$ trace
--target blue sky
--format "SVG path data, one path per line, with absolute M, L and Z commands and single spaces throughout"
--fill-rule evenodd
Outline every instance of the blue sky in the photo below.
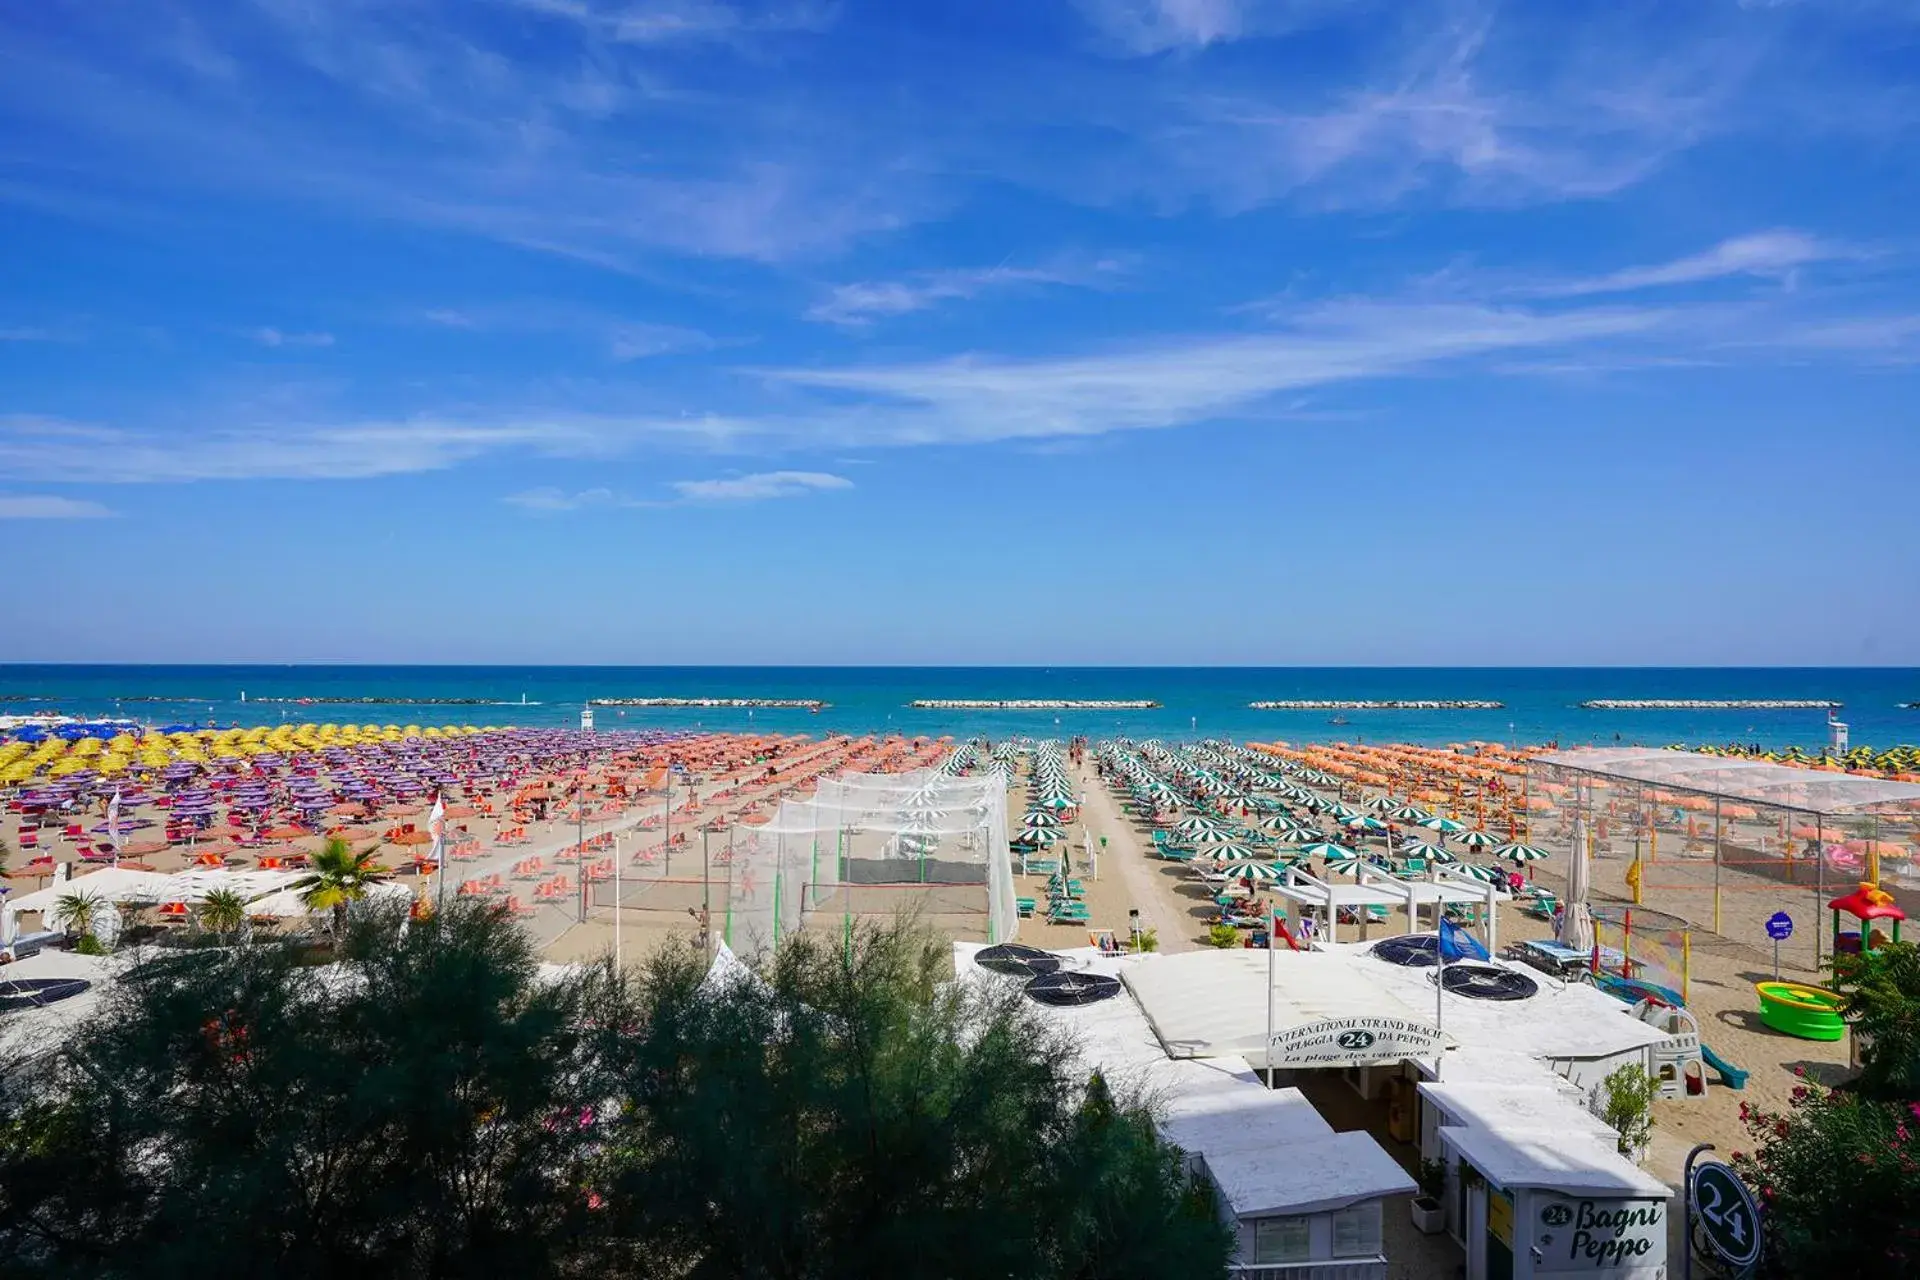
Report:
M 1920 663 L 1920 232 L 1920 5 L 1902 1 L 1495 4 L 1302 0 L 850 0 L 757 5 L 716 0 L 78 0 L 14 8 L 0 48 L 0 528 L 18 620 L 0 630 L 0 660 L 1017 663 Z

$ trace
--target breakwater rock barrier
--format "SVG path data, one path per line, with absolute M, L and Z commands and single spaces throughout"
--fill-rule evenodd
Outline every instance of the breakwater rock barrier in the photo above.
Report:
M 1087 711 L 1158 709 L 1162 704 L 1151 700 L 1002 699 L 918 699 L 907 704 L 916 709 L 961 710 L 1064 710 Z
M 1584 709 L 1607 710 L 1765 710 L 1788 709 L 1838 709 L 1844 705 L 1839 701 L 1814 699 L 1742 699 L 1720 700 L 1676 699 L 1593 699 L 1578 704 Z
M 588 700 L 588 705 L 597 706 L 626 707 L 725 709 L 790 709 L 818 711 L 831 704 L 815 699 L 791 699 L 740 697 L 632 697 L 628 698 L 594 698 Z
M 1262 710 L 1496 710 L 1505 708 L 1504 702 L 1489 700 L 1442 700 L 1413 699 L 1409 700 L 1267 700 L 1248 703 L 1249 709 Z

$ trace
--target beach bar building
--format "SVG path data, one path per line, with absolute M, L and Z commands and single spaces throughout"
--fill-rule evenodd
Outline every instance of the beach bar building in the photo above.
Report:
M 1237 1238 L 1232 1270 L 1242 1280 L 1385 1280 L 1389 1268 L 1382 1228 L 1389 1198 L 1411 1196 L 1418 1187 L 1407 1171 L 1366 1132 L 1338 1132 L 1297 1089 L 1270 1089 L 1246 1059 L 1230 1052 L 1206 1057 L 1168 1054 L 1136 999 L 1124 990 L 1113 999 L 1075 1007 L 1036 1006 L 1079 1041 L 1086 1064 L 1100 1072 L 1117 1094 L 1149 1099 L 1161 1110 L 1161 1136 L 1187 1152 L 1190 1167 L 1206 1176 L 1215 1189 L 1220 1213 Z M 1156 955 L 1112 957 L 1082 950 L 1059 953 L 1075 969 L 1123 978 L 1166 962 Z M 960 942 L 955 945 L 956 969 L 964 981 L 1005 981 L 972 964 L 980 945 Z
M 1120 971 L 1161 1050 L 1174 1060 L 1245 1062 L 1284 1093 L 1300 1089 L 1323 1101 L 1330 1082 L 1357 1107 L 1372 1108 L 1405 1160 L 1437 1160 L 1446 1170 L 1441 1227 L 1463 1248 L 1469 1278 L 1573 1274 L 1652 1278 L 1666 1265 L 1666 1186 L 1617 1152 L 1618 1134 L 1588 1112 L 1587 1100 L 1610 1072 L 1629 1064 L 1651 1069 L 1668 1035 L 1597 989 L 1495 961 L 1471 966 L 1471 982 L 1438 995 L 1428 934 L 1297 951 L 1226 950 L 1159 957 Z M 1220 1161 L 1223 1187 L 1245 1171 L 1227 1150 Z

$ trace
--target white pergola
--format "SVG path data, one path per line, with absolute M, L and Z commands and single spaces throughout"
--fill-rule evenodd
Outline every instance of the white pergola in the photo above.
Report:
M 1435 867 L 1426 880 L 1401 879 L 1371 867 L 1362 866 L 1355 884 L 1324 880 L 1299 867 L 1289 867 L 1282 880 L 1267 890 L 1298 905 L 1320 907 L 1325 913 L 1326 935 L 1318 940 L 1331 945 L 1337 942 L 1338 911 L 1342 908 L 1362 909 L 1373 906 L 1399 907 L 1406 910 L 1410 927 L 1417 927 L 1417 909 L 1422 906 L 1432 906 L 1436 927 L 1447 904 L 1475 904 L 1487 907 L 1488 933 L 1486 944 L 1491 951 L 1497 948 L 1497 903 L 1511 898 L 1508 893 L 1449 866 Z

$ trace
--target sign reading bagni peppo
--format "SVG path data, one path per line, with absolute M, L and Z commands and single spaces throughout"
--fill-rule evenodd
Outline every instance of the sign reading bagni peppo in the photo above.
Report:
M 1366 1065 L 1432 1056 L 1441 1049 L 1442 1035 L 1432 1024 L 1397 1018 L 1358 1016 L 1310 1022 L 1274 1033 L 1268 1045 L 1268 1064 L 1273 1067 L 1312 1067 Z

